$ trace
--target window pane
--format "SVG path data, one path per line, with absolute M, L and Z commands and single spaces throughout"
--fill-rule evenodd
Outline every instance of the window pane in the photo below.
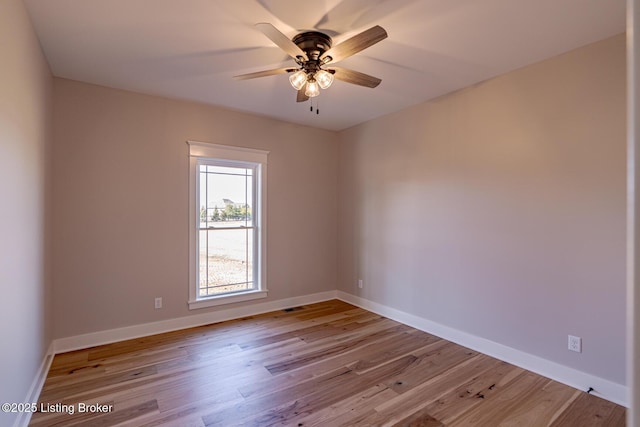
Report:
M 253 230 L 207 230 L 201 232 L 200 253 L 201 251 L 200 275 L 206 274 L 204 281 L 201 275 L 199 291 L 200 296 L 214 295 L 253 289 L 252 275 L 253 263 L 252 249 L 249 238 Z
M 207 251 L 207 231 L 199 231 L 199 273 L 198 288 L 200 291 L 199 295 L 201 296 L 206 295 L 207 281 L 208 276 Z M 203 288 L 205 291 L 204 295 L 202 292 Z
M 254 264 L 254 231 L 255 230 L 251 229 L 246 230 L 247 236 L 248 247 L 247 248 L 247 266 L 246 264 L 247 272 L 247 282 L 253 282 Z
M 207 207 L 207 187 L 206 174 L 202 173 L 199 176 L 199 204 L 198 208 L 199 216 L 200 223 L 199 228 L 207 228 L 208 226 L 207 222 L 209 218 Z
M 205 170 L 210 173 L 230 174 L 233 175 L 252 175 L 252 170 L 250 169 L 233 167 L 215 166 L 208 165 Z
M 207 227 L 236 227 L 250 225 L 252 218 L 253 176 L 245 174 L 248 169 L 232 168 L 224 168 L 234 170 L 242 173 L 242 175 L 233 175 L 214 173 L 209 172 L 200 176 L 206 175 L 206 217 L 208 222 Z

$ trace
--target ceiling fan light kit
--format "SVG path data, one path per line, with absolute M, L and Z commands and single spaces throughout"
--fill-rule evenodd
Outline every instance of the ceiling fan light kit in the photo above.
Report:
M 289 80 L 294 89 L 299 90 L 306 84 L 307 80 L 307 75 L 304 70 L 299 70 L 290 75 Z
M 320 92 L 319 88 L 319 84 L 317 82 L 313 77 L 314 76 L 310 76 L 307 80 L 306 88 L 305 91 L 305 95 L 309 97 L 310 98 L 318 96 Z
M 317 72 L 316 72 L 314 77 L 321 89 L 326 89 L 332 85 L 334 79 L 333 74 L 327 71 L 321 69 Z
M 285 73 L 294 73 L 289 76 L 289 80 L 292 86 L 297 92 L 297 102 L 302 102 L 319 95 L 321 89 L 328 89 L 335 79 L 349 83 L 371 88 L 377 87 L 380 83 L 381 79 L 352 70 L 340 68 L 323 68 L 330 63 L 335 63 L 351 56 L 386 38 L 388 33 L 378 25 L 368 29 L 333 47 L 331 37 L 323 33 L 315 31 L 307 31 L 296 35 L 290 40 L 270 23 L 260 23 L 255 26 L 285 52 L 295 60 L 298 68 L 282 68 L 257 72 L 235 76 L 235 78 L 243 80 Z

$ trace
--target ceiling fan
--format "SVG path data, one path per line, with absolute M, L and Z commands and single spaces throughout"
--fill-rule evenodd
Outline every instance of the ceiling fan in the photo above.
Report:
M 285 52 L 295 60 L 298 68 L 279 68 L 235 76 L 236 79 L 244 80 L 280 74 L 292 73 L 289 78 L 291 84 L 297 91 L 297 102 L 302 102 L 319 95 L 320 88 L 325 89 L 329 87 L 335 78 L 345 82 L 371 88 L 376 88 L 380 84 L 381 79 L 359 72 L 348 69 L 335 67 L 325 68 L 327 64 L 341 61 L 387 38 L 387 32 L 380 26 L 374 26 L 352 37 L 337 45 L 332 47 L 332 38 L 322 32 L 314 31 L 301 32 L 295 36 L 291 40 L 270 23 L 257 23 L 256 27 Z

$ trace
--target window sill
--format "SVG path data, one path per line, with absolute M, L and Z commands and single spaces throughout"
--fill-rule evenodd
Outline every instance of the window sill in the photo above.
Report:
M 188 301 L 189 309 L 190 310 L 235 303 L 257 299 L 266 298 L 268 292 L 265 290 L 260 290 L 258 291 L 253 291 L 236 294 L 222 295 L 198 300 Z

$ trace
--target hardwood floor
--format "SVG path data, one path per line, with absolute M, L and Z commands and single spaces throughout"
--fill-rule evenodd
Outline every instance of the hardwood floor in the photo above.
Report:
M 138 339 L 57 355 L 52 364 L 39 401 L 42 411 L 32 415 L 31 426 L 246 426 L 455 426 L 625 426 L 625 408 L 345 303 L 336 300 L 308 306 Z M 104 405 L 85 408 L 81 404 Z

